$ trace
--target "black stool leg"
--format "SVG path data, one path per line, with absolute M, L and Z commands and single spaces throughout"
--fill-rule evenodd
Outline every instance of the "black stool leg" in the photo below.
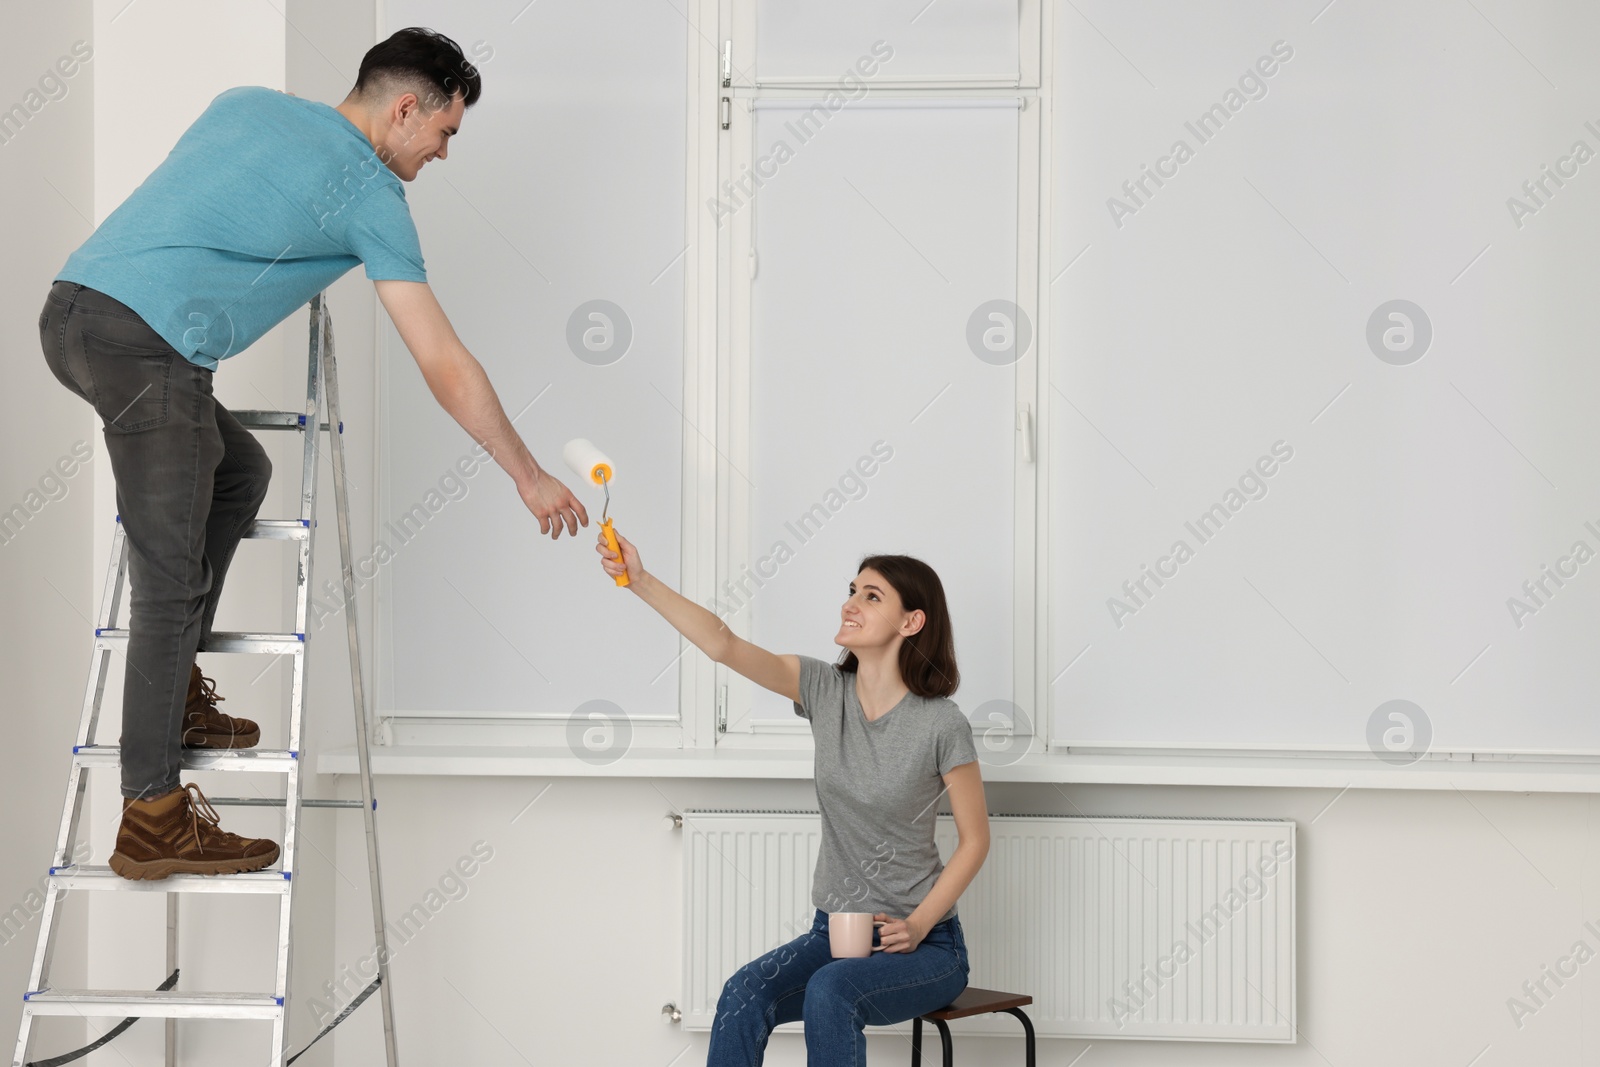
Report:
M 943 1053 L 942 1060 L 943 1067 L 953 1067 L 953 1046 L 951 1034 L 947 1023 L 941 1019 L 933 1020 L 939 1031 Z
M 919 1016 L 913 1020 L 912 1051 L 911 1067 L 921 1067 L 922 1018 Z
M 1025 1042 L 1026 1067 L 1036 1067 L 1035 1033 L 1029 1018 L 1020 1008 L 1010 1008 L 1005 1011 L 1015 1016 L 1021 1023 L 1024 1029 Z

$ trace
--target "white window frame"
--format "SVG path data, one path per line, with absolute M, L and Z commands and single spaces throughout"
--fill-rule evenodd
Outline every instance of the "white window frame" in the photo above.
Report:
M 1012 628 L 1014 643 L 1012 688 L 1026 721 L 1010 723 L 1010 731 L 1049 743 L 1047 617 L 1045 599 L 1039 592 L 1048 582 L 1046 494 L 1048 446 L 1045 440 L 1048 362 L 1039 356 L 1045 349 L 1045 307 L 1039 282 L 1049 242 L 1040 191 L 1048 189 L 1050 114 L 1046 12 L 1038 0 L 1019 0 L 1017 76 L 937 79 L 887 76 L 873 79 L 874 99 L 932 103 L 980 98 L 1022 99 L 1018 114 L 1016 303 L 1036 324 L 1034 346 L 1016 363 L 1016 461 L 1014 479 Z M 727 460 L 718 463 L 715 573 L 710 588 L 696 600 L 705 605 L 723 581 L 744 573 L 756 561 L 750 557 L 750 505 L 748 489 L 731 465 L 748 471 L 751 457 L 750 426 L 751 305 L 754 217 L 760 206 L 758 196 L 716 234 L 716 256 L 703 265 L 702 285 L 716 287 L 718 308 L 716 437 Z M 720 197 L 722 185 L 755 164 L 754 105 L 758 99 L 815 98 L 819 88 L 833 78 L 764 79 L 748 65 L 756 54 L 757 0 L 726 0 L 720 14 L 718 39 L 732 56 L 730 84 L 724 86 L 721 69 L 716 82 L 718 163 L 712 184 L 702 189 L 702 204 Z M 723 748 L 810 748 L 809 723 L 754 718 L 749 713 L 753 684 L 714 664 L 712 737 Z M 720 130 L 722 114 L 731 121 L 728 130 Z

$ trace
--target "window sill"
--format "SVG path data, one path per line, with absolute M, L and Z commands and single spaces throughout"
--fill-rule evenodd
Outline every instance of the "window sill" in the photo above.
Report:
M 1600 763 L 1451 759 L 1426 759 L 1408 766 L 1392 766 L 1370 759 L 1332 758 L 1314 755 L 1126 754 L 1049 753 L 1028 755 L 1008 764 L 984 761 L 981 771 L 985 782 L 1345 789 L 1413 789 L 1577 793 L 1600 793 Z M 609 764 L 582 761 L 565 748 L 438 746 L 398 745 L 371 748 L 374 775 L 674 778 L 810 780 L 813 776 L 813 753 L 808 749 L 744 747 L 734 750 L 633 749 Z M 326 751 L 316 758 L 316 771 L 323 774 L 355 774 L 358 770 L 354 747 Z

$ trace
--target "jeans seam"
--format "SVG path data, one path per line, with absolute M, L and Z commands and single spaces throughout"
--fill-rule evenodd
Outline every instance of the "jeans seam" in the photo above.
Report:
M 47 293 L 47 300 L 61 305 L 70 309 L 76 301 L 78 296 L 86 287 L 78 283 L 67 283 L 74 286 L 70 296 L 64 298 L 58 297 L 53 286 Z
M 71 370 L 67 363 L 66 356 L 66 346 L 65 341 L 67 330 L 67 326 L 77 294 L 75 292 L 72 299 L 68 301 L 61 315 L 58 350 L 57 356 L 63 372 L 68 378 L 72 378 Z
M 145 319 L 130 308 L 126 311 L 120 311 L 113 308 L 99 308 L 88 306 L 78 309 L 86 314 L 137 322 L 149 325 Z M 73 306 L 84 291 L 90 291 L 114 300 L 110 295 L 80 283 L 68 283 L 75 287 L 71 297 L 64 301 L 56 297 L 53 285 L 46 298 L 69 307 Z
M 201 395 L 197 390 L 194 395 L 194 414 L 195 429 L 191 436 L 192 444 L 192 459 L 191 468 L 195 473 L 185 530 L 192 534 L 197 509 L 196 505 L 200 483 L 199 472 L 201 456 L 201 446 L 204 430 L 200 419 Z M 169 734 L 167 741 L 167 753 L 166 766 L 172 770 L 172 777 L 181 783 L 182 735 L 182 712 L 177 717 L 178 729 L 175 736 Z M 186 581 L 185 588 L 186 600 L 192 600 L 194 596 L 194 587 Z M 179 679 L 176 673 L 172 678 L 175 695 L 178 691 Z M 181 640 L 182 626 L 178 635 Z M 205 570 L 202 564 L 201 573 Z M 182 669 L 175 665 L 175 669 Z
M 147 321 L 137 314 L 131 314 L 120 312 L 110 309 L 106 309 L 84 306 L 77 309 L 78 313 L 105 318 L 110 318 L 149 325 Z

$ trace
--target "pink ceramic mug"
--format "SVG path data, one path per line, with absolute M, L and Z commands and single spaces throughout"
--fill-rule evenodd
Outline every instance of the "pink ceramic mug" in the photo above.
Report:
M 872 913 L 850 912 L 829 913 L 829 932 L 831 956 L 835 958 L 857 958 L 870 956 L 872 952 L 881 951 L 884 946 L 872 944 L 874 928 L 886 925 L 885 921 L 875 921 Z

